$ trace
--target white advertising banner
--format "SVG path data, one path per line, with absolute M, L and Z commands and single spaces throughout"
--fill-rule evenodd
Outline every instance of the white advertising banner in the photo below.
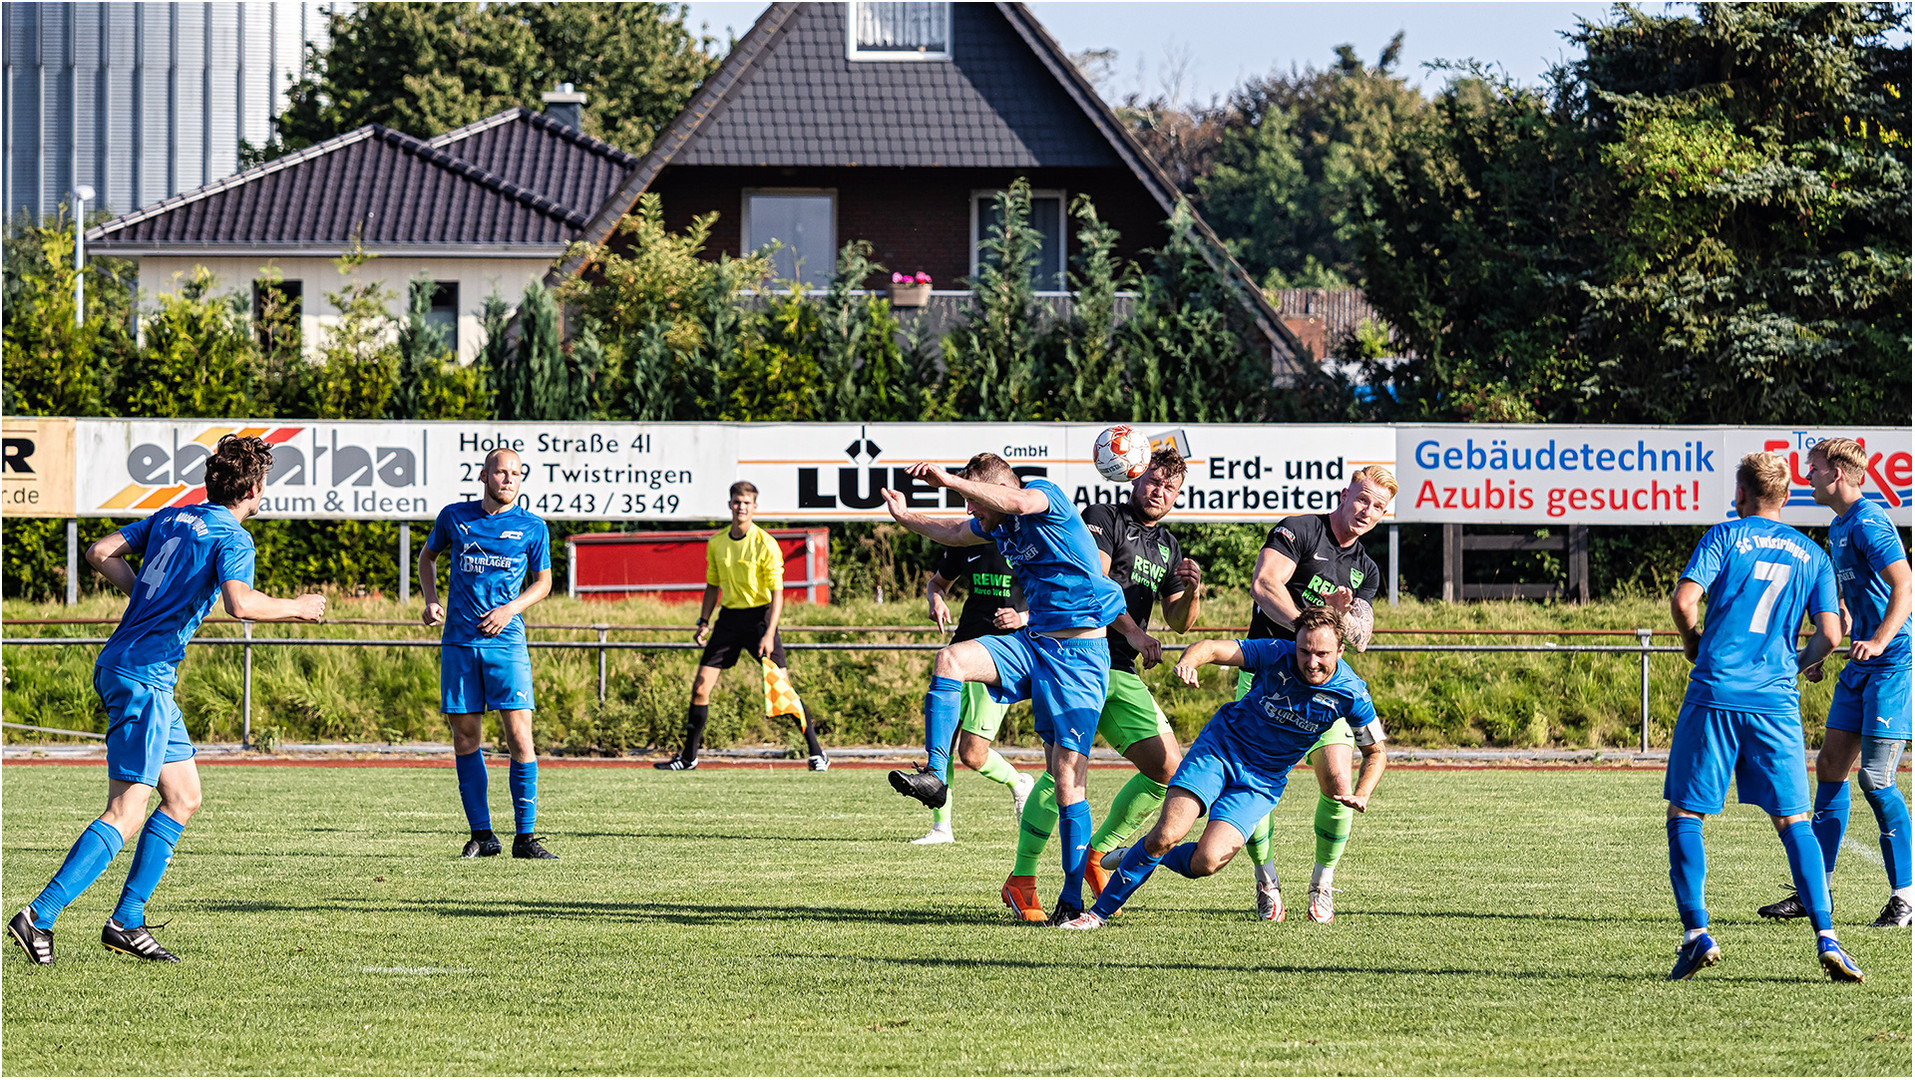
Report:
M 520 501 L 551 520 L 722 520 L 731 482 L 748 478 L 760 489 L 759 515 L 776 522 L 884 519 L 880 488 L 894 487 L 927 512 L 961 514 L 962 504 L 911 480 L 904 469 L 919 460 L 957 467 L 981 450 L 999 453 L 1024 474 L 1049 477 L 1082 505 L 1128 499 L 1128 486 L 1105 481 L 1091 466 L 1091 449 L 1104 424 L 870 424 L 548 423 L 85 419 L 77 422 L 75 457 L 78 514 L 129 517 L 203 500 L 203 463 L 220 437 L 235 433 L 261 436 L 274 445 L 275 460 L 261 513 L 265 517 L 424 521 L 446 504 L 480 496 L 479 468 L 487 451 L 502 446 L 517 450 L 525 467 Z M 1134 424 L 1159 444 L 1175 444 L 1190 460 L 1178 516 L 1200 520 L 1261 521 L 1332 508 L 1352 471 L 1370 463 L 1394 464 L 1393 429 L 1377 426 Z
M 1407 425 L 1396 428 L 1401 493 L 1396 503 L 1399 519 L 1406 522 L 1615 525 L 1712 524 L 1733 516 L 1734 472 L 1742 454 L 1767 449 L 1782 452 L 1796 470 L 1783 519 L 1793 524 L 1826 525 L 1830 512 L 1814 504 L 1807 488 L 1805 455 L 1815 441 L 1840 433 L 1865 442 L 1872 456 L 1864 495 L 1881 503 L 1898 524 L 1910 525 L 1910 432 L 1904 428 L 1848 428 L 1844 429 L 1526 425 Z

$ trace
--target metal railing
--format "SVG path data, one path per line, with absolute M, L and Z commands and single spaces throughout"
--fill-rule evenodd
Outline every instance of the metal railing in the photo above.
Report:
M 1611 645 L 1371 644 L 1370 653 L 1549 654 L 1638 654 L 1640 677 L 1639 752 L 1649 749 L 1650 699 L 1650 658 L 1653 654 L 1682 653 L 1681 647 L 1652 645 L 1655 634 L 1672 632 L 1639 628 L 1632 631 L 1561 631 L 1551 635 L 1634 635 L 1636 643 Z M 325 646 L 423 648 L 439 648 L 438 639 L 407 639 L 256 637 L 251 622 L 241 621 L 241 637 L 194 637 L 188 644 L 207 646 L 237 646 L 243 648 L 242 711 L 242 745 L 251 748 L 253 650 L 262 647 L 318 647 Z M 607 638 L 612 630 L 689 633 L 693 628 L 680 626 L 614 626 L 610 624 L 540 625 L 528 629 L 594 630 L 597 640 L 575 641 L 526 640 L 532 649 L 585 649 L 597 652 L 597 697 L 601 704 L 607 699 L 609 653 L 614 650 L 669 651 L 704 648 L 690 641 L 613 642 Z M 786 643 L 786 651 L 933 652 L 943 648 L 945 643 L 851 642 L 843 643 Z M 106 644 L 107 637 L 0 638 L 4 646 L 96 646 Z M 838 627 L 834 626 L 780 627 L 781 632 L 940 632 L 934 627 Z M 75 732 L 2 722 L 1 727 L 101 738 L 97 733 Z M 359 625 L 419 625 L 407 620 L 353 620 Z M 1517 631 L 1453 631 L 1488 636 L 1522 633 Z M 1198 627 L 1190 632 L 1241 632 L 1234 628 Z M 1181 652 L 1185 645 L 1164 644 L 1164 652 Z M 45 620 L 72 623 L 105 622 L 110 620 Z M 1450 631 L 1405 631 L 1397 633 L 1454 633 Z

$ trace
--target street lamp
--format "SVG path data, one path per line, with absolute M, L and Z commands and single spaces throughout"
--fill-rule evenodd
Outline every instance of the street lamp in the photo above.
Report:
M 95 198 L 95 191 L 91 186 L 82 184 L 73 188 L 76 236 L 75 259 L 76 276 L 74 293 L 75 303 L 75 326 L 84 326 L 84 252 L 85 204 Z

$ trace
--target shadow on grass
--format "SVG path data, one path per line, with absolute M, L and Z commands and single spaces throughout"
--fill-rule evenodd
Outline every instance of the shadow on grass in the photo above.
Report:
M 976 913 L 938 908 L 793 907 L 779 906 L 519 900 L 502 900 L 476 904 L 453 902 L 394 903 L 382 901 L 361 901 L 348 897 L 325 897 L 306 903 L 235 900 L 215 900 L 196 905 L 211 913 L 254 914 L 303 914 L 334 912 L 363 916 L 368 914 L 429 915 L 445 918 L 536 918 L 596 922 L 665 922 L 686 925 L 754 924 L 813 921 L 905 925 L 1003 925 L 1016 927 L 994 913 Z

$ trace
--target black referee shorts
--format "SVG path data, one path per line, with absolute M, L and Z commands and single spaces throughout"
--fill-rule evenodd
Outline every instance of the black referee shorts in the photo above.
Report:
M 749 608 L 721 608 L 699 662 L 699 666 L 726 669 L 734 666 L 741 654 L 755 659 L 769 619 L 770 605 Z M 787 667 L 781 635 L 774 634 L 771 656 L 772 663 L 780 667 Z

